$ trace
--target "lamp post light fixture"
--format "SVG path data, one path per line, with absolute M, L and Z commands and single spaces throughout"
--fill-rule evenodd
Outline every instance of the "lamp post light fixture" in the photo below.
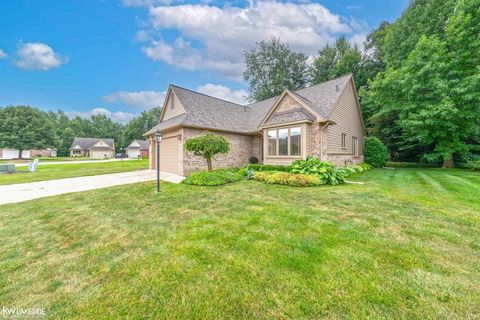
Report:
M 156 153 L 157 160 L 156 164 L 157 174 L 157 193 L 161 192 L 160 191 L 160 144 L 162 139 L 162 135 L 158 130 L 155 134 L 156 146 L 157 146 Z

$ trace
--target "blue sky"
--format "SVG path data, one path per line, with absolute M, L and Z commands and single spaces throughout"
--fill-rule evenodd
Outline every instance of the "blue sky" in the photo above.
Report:
M 366 34 L 383 20 L 394 21 L 407 5 L 408 0 L 334 0 L 290 2 L 273 1 L 247 2 L 144 0 L 44 0 L 1 0 L 0 8 L 0 106 L 21 104 L 34 106 L 47 110 L 65 109 L 70 115 L 86 116 L 96 113 L 105 113 L 117 121 L 126 121 L 143 110 L 162 102 L 166 87 L 171 83 L 240 103 L 245 102 L 246 86 L 241 80 L 242 64 L 242 52 L 252 47 L 255 42 L 274 35 L 289 43 L 292 48 L 312 56 L 327 43 L 341 35 L 361 44 Z

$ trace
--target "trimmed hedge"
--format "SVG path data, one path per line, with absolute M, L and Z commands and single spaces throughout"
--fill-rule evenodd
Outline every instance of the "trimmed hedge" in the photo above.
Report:
M 367 137 L 365 141 L 364 161 L 375 167 L 383 167 L 388 159 L 388 150 L 386 146 L 379 139 L 375 137 Z
M 233 182 L 238 181 L 242 178 L 236 174 L 228 170 L 220 169 L 219 170 L 215 170 L 211 172 L 206 171 L 198 172 L 193 173 L 184 179 L 182 183 L 190 185 L 205 186 L 215 186 L 222 185 Z
M 326 183 L 317 176 L 313 175 L 302 174 L 298 174 L 285 172 L 267 171 L 257 172 L 253 175 L 253 180 L 264 182 L 270 184 L 276 184 L 292 186 L 299 187 L 318 186 Z

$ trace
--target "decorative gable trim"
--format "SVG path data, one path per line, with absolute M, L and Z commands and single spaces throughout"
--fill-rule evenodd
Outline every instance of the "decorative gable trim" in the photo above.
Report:
M 286 95 L 287 95 L 293 99 L 300 104 L 300 105 L 317 118 L 316 120 L 320 122 L 322 121 L 326 121 L 319 113 L 314 110 L 298 97 L 298 95 L 287 89 L 282 92 L 282 93 L 274 103 L 266 115 L 263 119 L 259 127 L 260 128 L 265 126 L 267 121 L 274 112 L 280 103 Z

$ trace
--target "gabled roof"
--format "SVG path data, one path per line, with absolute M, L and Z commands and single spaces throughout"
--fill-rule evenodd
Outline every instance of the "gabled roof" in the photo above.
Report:
M 100 141 L 104 141 L 112 150 L 114 147 L 114 139 L 93 138 L 83 138 L 75 137 L 71 145 L 70 149 L 71 149 L 75 146 L 79 146 L 83 149 L 91 149 L 94 145 Z
M 149 142 L 145 140 L 133 140 L 130 144 L 130 145 L 125 148 L 128 149 L 138 149 L 142 150 L 149 149 Z M 131 146 L 136 142 L 139 146 Z
M 301 121 L 314 122 L 316 117 L 309 112 L 302 108 L 297 108 L 295 109 L 289 110 L 275 113 L 271 116 L 269 118 L 264 124 L 267 125 L 272 125 L 285 123 L 289 123 Z
M 185 109 L 186 113 L 180 115 L 163 121 L 143 135 L 149 135 L 157 131 L 160 131 L 180 126 L 186 126 L 209 129 L 242 133 L 252 133 L 257 132 L 264 119 L 280 97 L 279 96 L 243 106 L 238 104 L 213 97 L 173 85 L 168 88 L 173 91 L 178 99 Z M 344 89 L 351 79 L 353 75 L 348 75 L 335 79 L 293 92 L 286 90 L 311 109 L 310 110 L 328 120 L 331 111 Z M 287 115 L 295 119 L 301 117 L 306 117 L 298 112 Z

